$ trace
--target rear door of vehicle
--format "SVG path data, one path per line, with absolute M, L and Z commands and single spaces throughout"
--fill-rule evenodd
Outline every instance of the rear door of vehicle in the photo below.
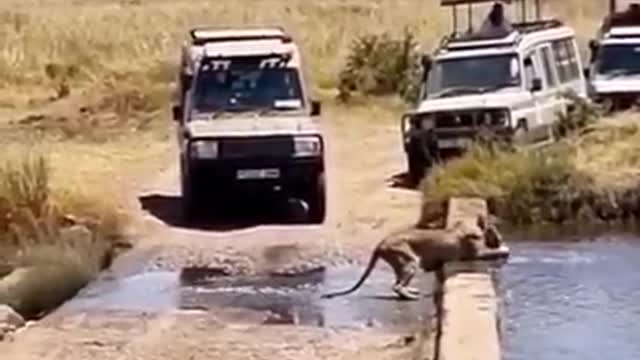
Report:
M 559 114 L 564 112 L 565 102 L 562 96 L 563 88 L 560 84 L 554 63 L 554 59 L 552 53 L 551 44 L 545 43 L 537 47 L 538 58 L 540 59 L 542 83 L 543 83 L 542 90 L 535 94 L 539 107 L 541 119 L 540 127 L 536 131 L 535 139 L 539 140 L 543 140 L 549 135 L 550 128 L 557 119 Z

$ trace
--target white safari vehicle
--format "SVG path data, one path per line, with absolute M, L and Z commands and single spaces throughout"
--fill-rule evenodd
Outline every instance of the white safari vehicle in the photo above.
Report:
M 590 41 L 591 58 L 587 73 L 590 79 L 590 95 L 594 102 L 601 104 L 607 111 L 624 110 L 638 103 L 640 92 L 640 4 L 630 4 L 629 8 L 621 12 L 616 11 L 616 5 L 613 1 L 610 14 L 604 19 L 597 38 Z
M 425 55 L 423 59 L 424 79 L 419 102 L 415 108 L 405 113 L 402 118 L 402 131 L 410 178 L 415 184 L 424 176 L 425 172 L 433 163 L 449 156 L 461 154 L 479 134 L 486 133 L 501 136 L 505 140 L 517 144 L 527 144 L 551 139 L 552 124 L 557 120 L 557 114 L 571 110 L 572 103 L 562 94 L 571 91 L 585 99 L 587 95 L 587 86 L 573 30 L 557 20 L 541 20 L 538 10 L 538 20 L 526 22 L 526 11 L 522 16 L 522 21 L 512 24 L 514 31 L 503 37 L 487 37 L 470 31 L 464 34 L 456 31 L 444 38 L 433 56 Z M 442 0 L 442 4 L 455 6 L 464 3 L 470 7 L 472 3 L 485 2 L 489 0 Z
M 177 135 L 180 151 L 181 182 L 184 211 L 187 216 L 199 214 L 209 206 L 223 204 L 230 199 L 227 195 L 247 195 L 251 198 L 261 195 L 299 199 L 304 204 L 311 223 L 322 223 L 325 218 L 325 183 L 324 142 L 318 121 L 320 103 L 310 100 L 300 52 L 296 45 L 283 29 L 276 27 L 252 28 L 203 28 L 190 30 L 190 40 L 183 46 L 179 80 L 179 92 L 172 112 L 177 124 Z

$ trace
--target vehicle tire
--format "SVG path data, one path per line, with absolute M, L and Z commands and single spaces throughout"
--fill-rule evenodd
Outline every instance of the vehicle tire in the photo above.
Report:
M 317 178 L 310 186 L 307 192 L 307 196 L 305 198 L 309 207 L 308 219 L 310 224 L 320 224 L 324 223 L 326 216 L 326 186 L 324 173 L 317 176 Z
M 514 148 L 514 150 L 518 151 L 528 144 L 526 137 L 527 135 L 527 130 L 525 125 L 523 124 L 518 124 L 518 125 L 514 132 L 512 136 L 512 144 Z
M 407 154 L 408 167 L 408 171 L 410 186 L 414 187 L 419 185 L 422 180 L 426 175 L 430 167 L 429 163 L 424 157 L 411 152 Z
M 199 217 L 200 213 L 199 203 L 197 200 L 195 185 L 191 178 L 182 172 L 181 179 L 181 200 L 182 214 L 183 220 L 187 221 L 187 222 L 195 220 Z
M 435 160 L 433 156 L 438 153 L 437 145 L 437 141 L 432 133 L 423 133 L 418 133 L 411 137 L 406 152 L 407 156 L 409 181 L 411 187 L 416 187 L 427 174 L 432 165 Z

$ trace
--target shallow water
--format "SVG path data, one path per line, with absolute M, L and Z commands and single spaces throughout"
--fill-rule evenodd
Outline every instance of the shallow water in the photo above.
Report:
M 511 245 L 511 257 L 508 263 L 496 272 L 495 278 L 497 291 L 501 297 L 501 332 L 504 360 L 573 360 L 608 359 L 625 360 L 640 359 L 640 239 L 609 237 L 603 237 L 594 242 L 570 243 L 542 243 L 538 242 L 516 243 Z
M 330 299 L 320 299 L 321 294 L 347 288 L 354 284 L 364 269 L 360 266 L 342 266 L 300 276 L 287 277 L 273 276 L 230 277 L 218 276 L 207 279 L 187 279 L 176 272 L 144 272 L 128 276 L 103 279 L 94 283 L 61 308 L 61 312 L 85 312 L 109 310 L 156 312 L 191 309 L 209 311 L 218 317 L 228 310 L 233 312 L 234 322 L 255 321 L 257 313 L 261 322 L 271 324 L 290 324 L 325 327 L 373 327 L 386 331 L 402 331 L 419 329 L 429 322 L 433 314 L 431 291 L 432 277 L 427 274 L 417 275 L 413 285 L 421 289 L 423 296 L 421 300 L 408 302 L 398 301 L 390 288 L 394 280 L 393 273 L 386 266 L 379 266 L 358 292 L 347 296 Z

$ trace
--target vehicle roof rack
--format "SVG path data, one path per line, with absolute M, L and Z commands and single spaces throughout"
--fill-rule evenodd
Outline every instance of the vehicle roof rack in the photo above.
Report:
M 618 2 L 615 0 L 609 0 L 609 13 L 603 20 L 599 30 L 600 36 L 604 35 L 614 28 L 640 26 L 640 16 L 627 11 L 634 6 L 640 6 L 640 1 L 632 1 L 627 3 L 628 7 L 627 9 L 620 10 L 618 7 Z
M 284 43 L 292 42 L 291 38 L 281 26 L 261 26 L 227 27 L 205 26 L 191 28 L 189 32 L 192 44 L 197 45 L 202 45 L 213 42 L 238 41 L 273 40 L 279 39 Z
M 546 30 L 550 29 L 564 26 L 564 24 L 561 20 L 557 19 L 548 19 L 546 20 L 538 20 L 525 22 L 521 22 L 512 24 L 513 28 L 519 32 L 524 34 L 529 33 Z
M 605 36 L 606 38 L 619 39 L 637 38 L 640 37 L 640 25 L 635 26 L 623 26 L 613 27 L 607 32 Z
M 561 21 L 554 19 L 549 20 L 543 20 L 517 23 L 513 24 L 514 31 L 503 37 L 492 37 L 480 36 L 477 34 L 466 34 L 454 33 L 444 37 L 439 47 L 449 50 L 467 50 L 485 48 L 491 48 L 510 47 L 515 45 L 522 39 L 523 35 L 531 33 L 560 27 L 565 25 Z
M 457 8 L 461 5 L 466 5 L 468 14 L 467 17 L 467 22 L 468 32 L 472 32 L 473 28 L 472 19 L 473 19 L 472 12 L 472 6 L 477 4 L 492 3 L 502 3 L 508 5 L 515 3 L 520 3 L 520 23 L 528 23 L 527 10 L 527 0 L 440 0 L 441 6 L 447 6 L 451 7 L 452 14 L 453 32 L 457 32 L 458 24 L 458 17 Z M 542 19 L 542 13 L 541 0 L 531 0 L 534 2 L 535 16 L 535 21 L 532 21 L 533 23 L 547 21 Z

